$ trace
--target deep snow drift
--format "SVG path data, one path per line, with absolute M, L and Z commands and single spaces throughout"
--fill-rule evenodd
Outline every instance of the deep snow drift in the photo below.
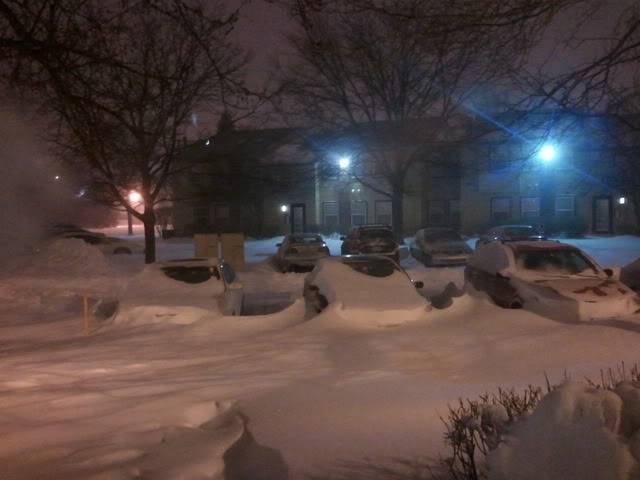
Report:
M 354 470 L 373 471 L 390 458 L 416 460 L 442 453 L 442 425 L 438 416 L 445 413 L 447 403 L 494 389 L 499 385 L 519 387 L 543 382 L 545 372 L 555 382 L 567 371 L 572 377 L 596 376 L 601 368 L 637 360 L 639 328 L 635 324 L 567 325 L 528 312 L 499 309 L 481 295 L 455 298 L 450 309 L 429 311 L 424 318 L 403 325 L 369 328 L 345 320 L 329 310 L 307 322 L 300 300 L 304 274 L 277 274 L 267 262 L 277 240 L 247 243 L 251 257 L 260 260 L 238 274 L 252 300 L 278 298 L 291 306 L 275 314 L 228 318 L 203 302 L 212 300 L 207 292 L 185 291 L 157 279 L 135 284 L 145 277 L 141 256 L 103 257 L 109 269 L 76 267 L 55 271 L 27 265 L 0 278 L 3 308 L 0 312 L 0 436 L 0 478 L 30 479 L 105 478 L 221 478 L 223 466 L 228 472 L 244 470 L 246 478 L 305 478 L 309 473 L 332 472 L 341 461 L 355 460 Z M 83 334 L 80 295 L 123 298 L 119 315 L 96 326 L 91 336 Z M 427 282 L 427 292 L 438 292 L 450 281 L 462 285 L 462 268 L 427 269 L 408 258 L 403 261 L 413 278 Z M 186 257 L 192 243 L 176 239 L 158 244 L 161 258 Z M 622 258 L 640 256 L 640 246 L 623 237 L 605 241 Z M 597 259 L 605 240 L 595 239 L 596 252 L 586 250 Z M 68 249 L 68 263 L 81 254 L 80 250 Z M 242 435 L 232 456 L 223 453 Z M 621 418 L 637 418 L 624 410 Z

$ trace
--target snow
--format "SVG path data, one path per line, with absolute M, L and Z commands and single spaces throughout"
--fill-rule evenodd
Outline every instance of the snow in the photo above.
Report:
M 489 455 L 489 480 L 579 480 L 587 478 L 606 480 L 628 480 L 637 463 L 624 439 L 618 433 L 623 402 L 616 393 L 578 383 L 568 383 L 546 395 L 531 415 L 515 427 L 505 442 Z
M 417 292 L 410 280 L 401 271 L 395 271 L 389 276 L 380 278 L 367 275 L 358 272 L 334 258 L 327 258 L 319 262 L 317 267 L 309 276 L 309 282 L 318 287 L 320 292 L 326 297 L 329 303 L 331 312 L 346 321 L 367 325 L 389 326 L 425 318 L 430 306 Z
M 525 311 L 501 310 L 483 296 L 465 295 L 453 299 L 450 307 L 389 328 L 364 328 L 345 311 L 328 310 L 306 322 L 301 297 L 305 274 L 275 272 L 269 261 L 277 239 L 247 241 L 247 268 L 239 273 L 249 301 L 261 315 L 226 318 L 216 308 L 212 292 L 166 280 L 150 267 L 145 269 L 140 254 L 106 257 L 93 249 L 65 248 L 15 261 L 22 268 L 5 270 L 0 278 L 0 355 L 3 363 L 0 379 L 0 478 L 22 479 L 111 478 L 221 478 L 229 472 L 242 470 L 245 478 L 303 478 L 323 472 L 330 476 L 344 461 L 374 469 L 393 458 L 414 461 L 443 454 L 441 420 L 448 403 L 498 388 L 543 383 L 545 373 L 556 382 L 567 372 L 572 378 L 597 377 L 601 368 L 637 362 L 638 327 L 626 324 L 566 324 Z M 607 430 L 612 411 L 618 411 L 621 431 L 634 431 L 638 420 L 637 393 L 627 393 L 621 410 L 612 409 L 600 394 L 578 389 L 545 408 L 550 412 L 574 412 L 570 422 L 546 413 L 540 416 L 570 425 L 563 437 L 568 440 L 581 431 L 593 436 L 593 448 L 585 441 L 576 444 L 586 449 L 613 453 L 607 464 L 615 474 L 626 472 L 632 453 L 640 451 L 640 435 L 628 433 L 624 444 Z M 640 256 L 640 241 L 627 237 L 580 239 L 587 252 L 604 265 L 622 265 Z M 450 280 L 462 287 L 463 268 L 426 268 L 409 257 L 402 261 L 413 279 L 425 281 L 427 296 L 440 292 Z M 82 295 L 121 300 L 119 313 L 85 335 L 82 324 Z M 189 239 L 158 241 L 160 259 L 192 257 L 194 247 Z M 339 239 L 327 239 L 332 253 L 339 253 Z M 370 301 L 385 305 L 390 291 Z M 258 311 L 262 301 L 271 302 L 268 313 Z M 566 448 L 562 452 L 581 458 L 589 456 Z M 525 427 L 538 434 L 548 426 Z M 529 440 L 514 435 L 514 439 L 529 445 Z M 503 458 L 522 458 L 512 452 Z M 500 419 L 500 411 L 486 412 Z

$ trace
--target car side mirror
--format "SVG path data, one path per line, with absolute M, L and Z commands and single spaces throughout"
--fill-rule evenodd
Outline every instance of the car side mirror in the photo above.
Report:
M 276 243 L 276 247 L 281 247 L 282 245 L 282 243 Z
M 340 236 L 340 240 L 343 241 L 347 240 L 346 239 L 346 237 L 342 236 Z
M 422 289 L 424 286 L 424 282 L 422 281 L 414 281 L 413 283 L 416 289 Z
M 614 273 L 614 271 L 610 268 L 606 268 L 603 270 L 607 277 L 613 277 Z

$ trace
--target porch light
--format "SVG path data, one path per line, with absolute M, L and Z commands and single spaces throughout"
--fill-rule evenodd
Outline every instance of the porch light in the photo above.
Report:
M 288 209 L 288 206 L 284 204 L 280 206 L 280 211 L 283 213 L 287 213 Z
M 627 201 L 626 197 L 623 196 L 618 198 L 618 203 L 621 205 L 625 205 Z

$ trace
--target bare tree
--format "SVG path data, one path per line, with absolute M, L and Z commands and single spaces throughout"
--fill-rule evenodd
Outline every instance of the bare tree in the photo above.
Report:
M 96 0 L 0 1 L 0 44 L 4 68 L 9 69 L 15 84 L 38 92 L 48 112 L 52 112 L 56 121 L 55 140 L 62 155 L 84 166 L 95 192 L 104 203 L 123 208 L 143 222 L 145 233 L 145 262 L 155 262 L 155 206 L 166 200 L 168 178 L 176 172 L 184 131 L 195 108 L 203 106 L 221 107 L 241 89 L 240 72 L 247 58 L 226 38 L 237 19 L 237 11 L 227 16 L 220 5 L 202 1 L 162 0 L 124 0 L 120 2 L 103 2 Z M 141 210 L 128 199 L 131 189 L 142 195 Z
M 317 2 L 299 0 L 286 2 L 299 31 L 289 38 L 297 59 L 283 77 L 285 95 L 280 105 L 291 118 L 303 118 L 315 128 L 358 136 L 359 158 L 377 165 L 367 170 L 378 172 L 375 181 L 362 172 L 353 171 L 360 183 L 391 199 L 394 232 L 398 235 L 402 234 L 403 206 L 407 175 L 417 162 L 438 158 L 437 149 L 450 140 L 443 132 L 450 132 L 456 115 L 463 111 L 469 99 L 491 86 L 495 88 L 520 66 L 528 52 L 553 16 L 578 0 L 529 2 L 525 0 L 486 0 L 475 2 L 452 0 L 421 1 L 417 0 L 380 2 L 371 0 Z M 439 125 L 416 130 L 424 117 L 439 118 Z

